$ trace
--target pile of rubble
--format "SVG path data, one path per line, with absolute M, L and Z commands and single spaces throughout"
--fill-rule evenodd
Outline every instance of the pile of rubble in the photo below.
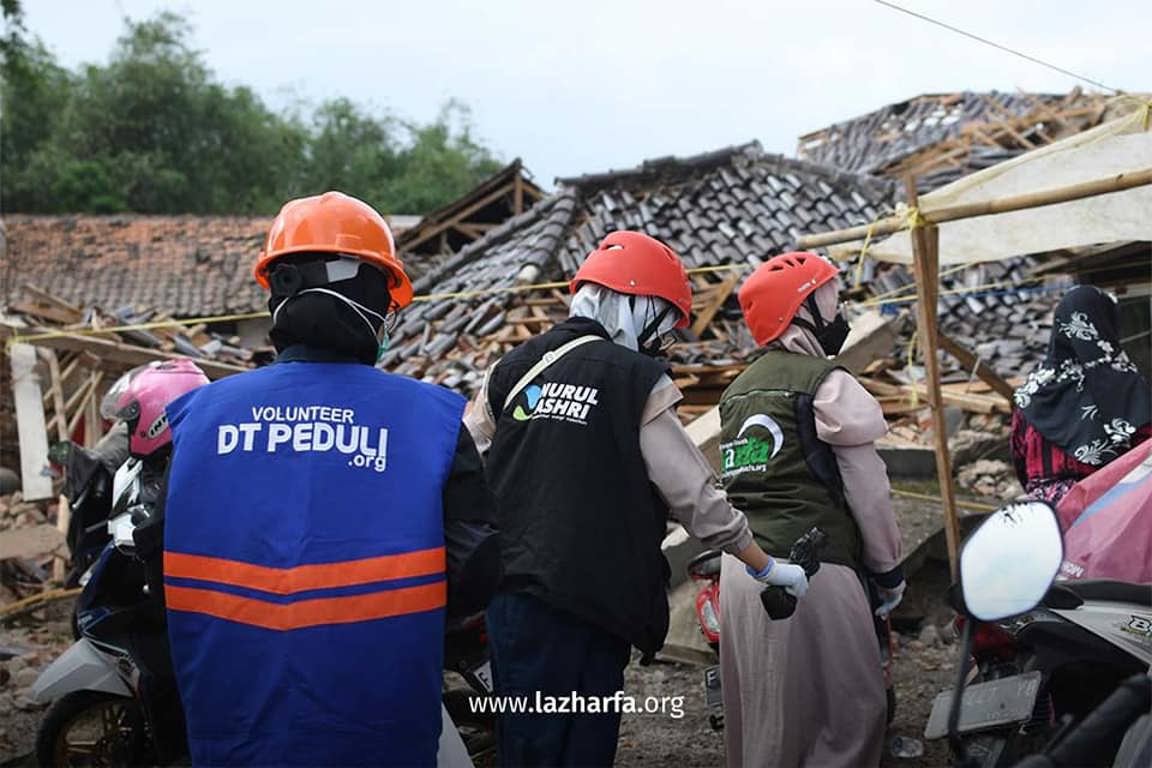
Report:
M 7 304 L 0 320 L 0 339 L 5 340 L 0 360 L 7 385 L 0 392 L 0 467 L 24 466 L 24 491 L 29 491 L 29 474 L 34 472 L 37 491 L 29 498 L 54 498 L 48 481 L 33 469 L 46 467 L 49 444 L 71 440 L 91 447 L 102 435 L 104 427 L 98 408 L 105 393 L 124 371 L 144 363 L 181 357 L 193 358 L 211 379 L 247 370 L 274 355 L 271 347 L 246 348 L 235 335 L 220 333 L 205 325 L 183 326 L 155 309 L 128 306 L 110 312 L 95 306 L 80 307 L 29 284 L 18 299 Z
M 27 756 L 33 751 L 36 733 L 44 714 L 44 705 L 33 701 L 31 688 L 43 670 L 72 644 L 70 613 L 71 602 L 61 601 L 14 619 L 0 619 L 5 622 L 0 628 L 0 765 L 23 764 L 10 762 L 15 758 Z
M 1093 127 L 1105 119 L 1109 97 L 1075 88 L 1067 94 L 961 92 L 921 95 L 799 137 L 798 157 L 856 172 L 873 174 L 899 180 L 911 175 L 917 177 L 917 186 L 922 193 L 1031 150 Z
M 62 570 L 66 553 L 63 534 L 56 527 L 57 507 L 55 503 L 24 501 L 19 493 L 0 497 L 0 609 L 16 600 L 39 593 L 49 586 Z
M 49 512 L 54 511 L 37 503 L 26 502 L 22 499 L 21 494 L 17 492 L 7 496 L 0 496 L 0 531 L 4 531 L 49 522 Z

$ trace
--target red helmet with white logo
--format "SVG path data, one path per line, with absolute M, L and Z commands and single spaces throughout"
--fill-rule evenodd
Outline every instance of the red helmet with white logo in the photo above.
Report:
M 617 231 L 606 236 L 595 250 L 590 253 L 570 283 L 570 290 L 574 295 L 582 283 L 589 282 L 601 285 L 622 294 L 659 297 L 671 303 L 680 316 L 674 328 L 688 327 L 691 310 L 691 290 L 685 270 L 678 255 L 665 244 L 643 233 L 631 231 Z
M 808 252 L 790 252 L 773 257 L 755 270 L 740 289 L 738 297 L 747 324 L 757 344 L 763 346 L 779 337 L 789 326 L 804 300 L 818 288 L 836 277 L 838 272 L 835 266 L 817 254 Z
M 172 402 L 184 394 L 210 382 L 202 370 L 187 358 L 153 362 L 136 368 L 123 375 L 111 388 L 101 403 L 101 415 L 108 419 L 125 421 L 129 429 L 129 451 L 135 458 L 145 458 L 172 442 L 165 408 Z

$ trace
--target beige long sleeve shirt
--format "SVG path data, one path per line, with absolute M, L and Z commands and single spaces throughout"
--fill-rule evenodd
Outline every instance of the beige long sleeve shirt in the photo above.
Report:
M 639 437 L 641 451 L 650 480 L 668 507 L 672 517 L 705 546 L 735 554 L 752 543 L 752 535 L 744 514 L 732 506 L 716 483 L 712 468 L 688 435 L 676 414 L 675 407 L 683 395 L 668 377 L 664 376 L 654 386 L 642 414 Z M 482 455 L 488 450 L 495 432 L 495 418 L 488 403 L 487 380 L 466 411 L 464 421 Z

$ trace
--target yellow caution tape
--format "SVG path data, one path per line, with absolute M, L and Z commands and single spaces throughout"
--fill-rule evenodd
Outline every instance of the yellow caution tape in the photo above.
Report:
M 15 334 L 6 341 L 8 347 L 21 343 L 30 343 L 42 340 L 132 331 L 141 331 L 182 326 L 208 325 L 269 317 L 269 312 L 255 312 L 159 321 L 126 325 L 55 331 L 23 335 Z M 514 294 L 568 287 L 569 281 L 550 282 L 519 286 L 506 286 L 477 290 L 420 295 L 413 298 L 413 302 L 438 301 L 452 299 L 463 299 L 502 294 Z M 751 264 L 735 264 L 693 268 L 686 270 L 688 274 L 717 273 L 750 269 Z
M 915 332 L 912 336 L 908 346 L 907 353 L 906 371 L 910 372 L 913 370 L 914 356 L 919 334 Z M 915 386 L 915 381 L 911 381 L 911 376 L 909 382 L 913 385 L 910 392 L 910 400 L 913 407 L 918 407 L 919 402 L 918 387 Z
M 865 303 L 856 303 L 856 306 L 867 306 L 880 305 L 888 303 L 881 300 L 885 298 L 910 291 L 915 291 L 917 287 L 916 283 L 912 282 L 873 296 Z M 962 271 L 980 262 L 968 262 L 970 263 L 961 264 L 939 272 L 940 278 Z M 914 296 L 911 300 L 915 300 Z
M 937 296 L 965 295 L 1000 288 L 1019 288 L 1026 284 L 1043 281 L 1042 277 L 1023 278 L 1018 281 L 1005 281 L 982 284 L 977 286 L 954 289 L 939 292 Z M 914 302 L 918 299 L 915 295 L 888 299 L 880 299 L 876 298 L 854 304 L 854 306 L 861 307 L 879 306 Z M 905 290 L 904 286 L 899 290 Z
M 927 226 L 928 222 L 923 216 L 919 208 L 914 206 L 908 208 L 905 213 L 905 218 L 904 227 L 910 231 Z
M 941 497 L 901 490 L 894 488 L 890 490 L 891 494 L 903 497 L 935 502 L 943 504 L 943 500 Z M 955 500 L 955 506 L 968 508 L 980 511 L 995 512 L 998 508 L 997 506 L 976 502 L 960 500 Z
M 879 220 L 875 218 L 868 226 L 863 244 L 858 254 L 854 282 L 854 287 L 859 288 L 862 282 L 863 269 L 866 256 L 873 237 L 874 229 Z

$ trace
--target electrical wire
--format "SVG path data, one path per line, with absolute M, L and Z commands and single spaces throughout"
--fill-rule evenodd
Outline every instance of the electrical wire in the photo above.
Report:
M 1105 90 L 1110 91 L 1115 94 L 1122 94 L 1123 91 L 1038 58 L 995 42 L 941 21 L 898 5 L 887 0 L 873 0 L 877 3 L 909 15 L 1003 51 Z

